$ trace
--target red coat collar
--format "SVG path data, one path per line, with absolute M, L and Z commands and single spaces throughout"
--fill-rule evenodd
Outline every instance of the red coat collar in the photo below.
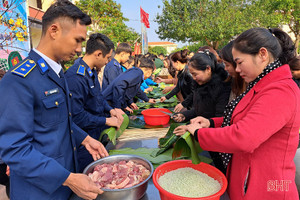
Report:
M 233 114 L 231 120 L 231 124 L 234 117 L 234 116 L 244 110 L 251 101 L 252 97 L 253 99 L 254 94 L 258 92 L 269 84 L 275 82 L 285 79 L 289 79 L 293 77 L 292 76 L 289 66 L 289 65 L 286 64 L 274 70 L 261 79 L 242 99 L 238 104 L 233 112 Z
M 268 74 L 257 83 L 252 89 L 256 92 L 260 91 L 263 88 L 267 85 L 273 82 L 276 82 L 285 79 L 291 79 L 292 77 L 292 76 L 289 65 L 286 64 L 274 70 Z

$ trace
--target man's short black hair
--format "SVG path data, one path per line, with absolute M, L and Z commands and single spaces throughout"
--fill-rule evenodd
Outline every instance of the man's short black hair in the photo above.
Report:
M 116 54 L 120 54 L 122 52 L 130 53 L 131 56 L 132 51 L 131 46 L 127 43 L 120 43 L 117 48 L 116 50 Z
M 151 69 L 153 71 L 155 67 L 154 61 L 150 59 L 149 58 L 144 56 L 145 57 L 143 57 L 140 59 L 140 63 L 139 68 L 144 68 Z
M 79 23 L 82 25 L 90 25 L 91 23 L 91 18 L 86 14 L 81 11 L 78 7 L 73 4 L 68 0 L 57 0 L 55 3 L 50 6 L 44 14 L 42 18 L 42 32 L 43 36 L 45 34 L 47 29 L 55 19 L 62 18 L 68 18 L 74 21 L 75 24 L 78 19 L 80 19 Z
M 113 48 L 114 50 L 114 45 L 112 41 L 105 35 L 100 33 L 97 33 L 90 35 L 88 42 L 87 40 L 86 49 L 86 54 L 90 55 L 91 54 L 95 52 L 97 50 L 101 50 L 103 55 L 103 57 L 107 55 Z

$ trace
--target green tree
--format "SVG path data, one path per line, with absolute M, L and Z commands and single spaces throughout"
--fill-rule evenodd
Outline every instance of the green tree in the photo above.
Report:
M 159 46 L 154 46 L 156 47 L 149 47 L 149 53 L 151 53 L 157 55 L 161 54 L 162 52 L 165 56 L 167 54 L 167 50 L 163 47 Z
M 280 20 L 281 25 L 288 25 L 288 26 L 291 31 L 295 36 L 295 46 L 297 49 L 298 54 L 299 52 L 300 32 L 300 1 L 298 0 L 260 0 L 260 5 L 265 5 L 265 10 L 271 14 L 273 13 L 273 14 L 277 16 Z
M 211 46 L 216 49 L 220 46 L 218 45 L 226 43 L 234 37 L 245 30 L 253 27 L 275 25 L 278 21 L 273 18 L 273 13 L 268 13 L 258 7 L 257 1 L 243 0 L 164 0 L 163 2 L 164 6 L 161 15 L 157 15 L 156 20 L 159 25 L 157 33 L 161 39 L 166 39 L 185 42 L 201 42 L 205 41 L 207 45 Z M 262 20 L 253 14 L 258 13 L 264 17 L 268 20 Z
M 128 21 L 128 19 L 124 17 L 121 11 L 121 5 L 112 0 L 81 0 L 76 3 L 78 7 L 88 14 L 92 19 L 92 24 L 90 27 L 90 31 L 94 33 L 97 32 L 102 33 L 108 36 L 115 44 L 115 45 L 119 42 L 126 42 L 132 44 L 135 42 L 140 40 L 140 35 L 131 28 L 127 27 L 124 22 Z

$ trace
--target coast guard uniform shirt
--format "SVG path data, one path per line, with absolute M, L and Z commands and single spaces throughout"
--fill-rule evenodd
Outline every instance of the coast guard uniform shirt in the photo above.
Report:
M 110 113 L 109 113 L 112 108 L 107 102 L 103 96 L 101 91 L 100 84 L 97 77 L 97 73 L 95 69 L 91 70 L 89 66 L 80 58 L 75 61 L 74 66 L 72 66 L 66 71 L 65 76 L 72 94 L 72 107 L 73 121 L 81 128 L 85 131 L 92 137 L 97 140 L 99 139 L 101 132 L 105 129 L 109 127 L 105 125 L 106 121 L 106 117 L 110 117 Z M 92 162 L 93 158 L 85 148 L 86 147 L 81 146 L 78 150 L 79 171 L 82 172 L 86 166 Z
M 106 66 L 104 70 L 103 77 L 102 88 L 103 92 L 108 86 L 110 84 L 114 81 L 113 80 L 121 74 L 123 73 L 121 66 L 121 65 L 117 60 L 113 58 Z
M 10 196 L 12 200 L 37 199 L 50 199 L 63 200 L 68 199 L 71 193 L 70 189 L 62 185 L 65 181 L 71 172 L 76 172 L 78 168 L 77 163 L 77 148 L 85 138 L 87 134 L 72 122 L 71 108 L 70 101 L 71 95 L 67 85 L 63 76 L 59 77 L 52 67 L 53 63 L 45 61 L 46 56 L 39 52 L 31 50 L 28 57 L 26 58 L 4 76 L 0 83 L 0 91 L 1 95 L 0 102 L 0 156 L 6 164 L 10 166 L 10 181 L 11 187 Z
M 147 102 L 149 101 L 149 99 L 146 95 L 141 89 L 140 87 L 143 81 L 143 71 L 139 68 L 134 67 L 136 68 L 131 68 L 126 71 L 120 75 L 103 91 L 103 95 L 106 99 L 106 100 L 111 102 L 112 103 L 112 107 L 117 108 L 125 108 L 130 105 L 133 101 L 133 97 L 137 96 L 141 99 Z

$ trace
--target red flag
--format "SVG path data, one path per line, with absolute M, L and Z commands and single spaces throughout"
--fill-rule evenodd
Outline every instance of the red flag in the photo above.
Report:
M 147 13 L 140 7 L 140 10 L 141 22 L 144 23 L 147 28 L 150 28 L 149 18 L 149 14 Z

